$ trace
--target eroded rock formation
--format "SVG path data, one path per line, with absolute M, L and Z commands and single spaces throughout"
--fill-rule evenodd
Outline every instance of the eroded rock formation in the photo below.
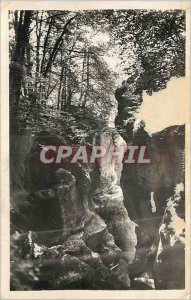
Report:
M 124 199 L 122 190 L 119 184 L 120 182 L 121 172 L 123 168 L 122 163 L 118 163 L 115 159 L 108 160 L 103 158 L 95 171 L 98 173 L 99 183 L 98 187 L 94 190 L 93 197 L 93 203 L 98 213 L 106 223 L 109 231 L 113 236 L 116 244 L 123 252 L 124 258 L 128 263 L 133 261 L 135 258 L 137 239 L 135 231 L 136 224 L 129 219 L 128 213 L 124 205 L 123 201 Z M 122 146 L 124 146 L 125 142 L 120 135 L 115 132 L 111 133 L 105 132 L 96 138 L 96 143 L 104 145 L 108 150 L 112 145 L 118 149 Z
M 11 137 L 11 275 L 11 290 L 69 289 L 163 289 L 184 288 L 184 219 L 185 213 L 183 192 L 179 188 L 184 185 L 184 126 L 173 126 L 151 136 L 144 130 L 144 123 L 136 124 L 132 112 L 134 108 L 129 112 L 127 107 L 123 112 L 123 107 L 127 105 L 127 99 L 123 98 L 119 105 L 120 109 L 119 114 L 116 120 L 120 134 L 116 130 L 107 128 L 91 131 L 88 143 L 94 138 L 94 145 L 103 144 L 107 149 L 111 146 L 118 149 L 123 145 L 142 145 L 146 146 L 151 163 L 144 165 L 123 165 L 114 159 L 110 161 L 104 159 L 99 161 L 94 165 L 89 164 L 85 166 L 78 163 L 74 164 L 66 162 L 62 167 L 42 164 L 39 161 L 39 154 L 38 149 L 44 144 L 56 144 L 72 142 L 44 131 L 37 135 L 22 135 L 18 138 Z M 117 91 L 119 98 L 123 90 L 127 92 L 127 84 Z M 137 92 L 137 103 L 141 102 Z M 80 144 L 73 138 L 72 143 Z M 167 272 L 168 268 L 174 272 Z
M 169 198 L 172 199 L 179 197 L 174 195 L 177 185 L 184 184 L 184 145 L 185 130 L 184 126 L 172 126 L 150 136 L 144 129 L 144 122 L 138 124 L 133 116 L 142 101 L 140 94 L 133 89 L 133 83 L 129 84 L 125 83 L 116 91 L 116 98 L 118 102 L 119 111 L 116 120 L 116 124 L 126 142 L 130 145 L 142 145 L 146 146 L 151 163 L 143 165 L 124 165 L 121 178 L 121 185 L 124 196 L 124 203 L 131 219 L 138 224 L 137 231 L 137 237 L 138 241 L 137 248 L 137 261 L 132 264 L 131 271 L 134 277 L 131 288 L 138 288 L 136 277 L 139 273 L 139 277 L 145 278 L 145 282 L 151 278 L 155 278 L 155 287 L 159 289 L 184 288 L 184 241 L 179 239 L 174 246 L 170 246 L 170 239 L 179 236 L 179 229 L 174 227 L 172 230 L 172 222 L 166 222 L 167 217 L 172 220 L 172 209 L 182 210 L 179 216 L 179 223 L 184 224 L 185 211 L 183 206 L 184 200 L 181 195 L 181 199 L 178 203 L 169 205 Z M 160 263 L 156 263 L 158 254 L 162 250 Z M 176 275 L 166 270 L 176 270 Z M 177 259 L 173 259 L 175 252 Z M 166 274 L 163 279 L 163 273 Z M 164 247 L 160 245 L 163 243 Z
M 119 185 L 122 168 L 122 164 L 118 165 L 112 162 L 102 162 L 94 168 L 77 164 L 66 163 L 63 168 L 55 168 L 51 169 L 40 164 L 36 157 L 36 144 L 42 145 L 45 137 L 39 136 L 29 148 L 27 154 L 21 162 L 23 167 L 21 176 L 18 180 L 26 191 L 24 201 L 29 207 L 25 212 L 25 218 L 27 222 L 27 227 L 21 225 L 13 226 L 13 234 L 12 256 L 18 256 L 13 261 L 11 268 L 12 275 L 11 288 L 16 291 L 21 286 L 26 289 L 129 289 L 131 282 L 127 265 L 135 259 L 136 243 L 135 223 L 131 221 L 123 202 L 123 193 Z M 111 143 L 119 145 L 125 141 L 115 132 L 111 131 L 104 132 L 99 134 L 99 140 L 109 147 Z M 16 220 L 12 219 L 13 225 Z M 30 272 L 32 279 L 27 273 Z M 25 176 L 25 182 L 22 181 Z
M 154 265 L 154 275 L 156 276 L 155 281 L 158 289 L 173 289 L 184 288 L 185 280 L 185 222 L 184 218 L 185 210 L 184 186 L 182 182 L 176 185 L 174 195 L 167 200 L 167 206 L 165 210 L 163 218 L 159 230 L 159 241 L 156 258 Z

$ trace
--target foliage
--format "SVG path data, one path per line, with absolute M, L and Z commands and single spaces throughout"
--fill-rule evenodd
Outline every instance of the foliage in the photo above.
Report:
M 131 75 L 133 70 L 139 70 L 139 83 L 141 90 L 147 90 L 148 94 L 166 87 L 166 84 L 169 79 L 174 76 L 179 77 L 185 75 L 185 11 L 179 10 L 156 11 L 154 10 L 129 10 L 125 11 L 120 10 L 118 11 L 113 11 L 112 18 L 110 16 L 110 25 L 115 41 L 121 46 L 121 55 L 129 54 L 129 48 L 131 48 L 131 54 L 134 60 L 131 66 L 126 69 L 127 75 Z M 124 57 L 122 62 L 126 62 L 126 57 Z
M 20 113 L 17 117 L 17 124 L 19 128 L 25 128 L 28 118 L 35 117 L 39 110 L 43 110 L 47 107 L 51 108 L 55 111 L 63 111 L 68 107 L 72 105 L 80 107 L 93 107 L 97 114 L 107 118 L 113 105 L 114 97 L 112 98 L 115 88 L 115 78 L 116 74 L 109 68 L 103 57 L 107 50 L 108 44 L 101 41 L 95 45 L 91 42 L 91 36 L 95 36 L 100 29 L 95 30 L 95 23 L 93 24 L 88 13 L 84 12 L 54 11 L 33 11 L 30 17 L 30 26 L 27 33 L 28 38 L 27 42 L 24 46 L 24 59 L 23 61 L 19 104 L 13 101 L 12 107 L 16 107 Z M 23 17 L 24 11 L 14 11 L 10 13 L 10 67 L 14 62 L 15 50 L 18 43 L 19 29 L 17 25 Z M 18 59 L 18 64 L 22 63 Z M 12 84 L 9 89 L 12 90 Z
M 108 64 L 111 48 L 115 52 L 115 56 L 120 59 L 127 84 L 133 84 L 133 94 L 141 94 L 144 89 L 150 94 L 165 87 L 172 76 L 185 76 L 185 12 L 181 10 L 158 11 L 152 10 L 104 10 L 90 11 L 10 11 L 10 87 L 11 118 L 17 120 L 12 127 L 22 129 L 26 127 L 29 119 L 29 123 L 35 122 L 39 111 L 45 111 L 49 106 L 57 114 L 72 106 L 91 109 L 98 116 L 108 121 L 112 111 L 116 105 L 114 96 L 120 71 L 112 69 L 112 63 Z

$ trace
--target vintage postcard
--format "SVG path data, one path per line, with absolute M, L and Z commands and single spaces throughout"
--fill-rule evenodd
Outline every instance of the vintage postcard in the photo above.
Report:
M 1 299 L 182 299 L 190 299 L 190 92 L 190 1 L 1 1 L 1 8 Z

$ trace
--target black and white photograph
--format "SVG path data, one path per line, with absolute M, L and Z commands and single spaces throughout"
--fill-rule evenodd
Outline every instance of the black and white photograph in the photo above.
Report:
M 187 6 L 168 8 L 163 0 L 157 8 L 147 7 L 122 8 L 116 5 L 106 8 L 98 5 L 83 7 L 70 3 L 72 8 L 56 5 L 57 9 L 49 9 L 48 1 L 39 1 L 42 5 L 21 9 L 7 8 L 9 65 L 9 98 L 4 100 L 8 103 L 9 125 L 9 194 L 6 199 L 9 204 L 10 246 L 8 251 L 10 255 L 9 282 L 10 291 L 76 291 L 76 298 L 78 290 L 91 291 L 116 291 L 141 290 L 186 290 L 186 243 L 189 239 L 187 211 L 187 181 L 184 174 L 187 167 L 186 127 L 189 121 L 186 51 L 187 21 Z

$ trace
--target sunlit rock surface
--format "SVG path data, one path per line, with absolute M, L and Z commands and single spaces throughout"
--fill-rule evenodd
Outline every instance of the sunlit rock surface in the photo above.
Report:
M 105 221 L 107 225 L 109 231 L 113 236 L 116 244 L 123 252 L 124 258 L 127 262 L 131 262 L 135 257 L 137 239 L 135 231 L 136 224 L 129 219 L 128 213 L 124 205 L 123 200 L 124 200 L 122 190 L 119 184 L 121 173 L 123 167 L 122 163 L 118 163 L 115 159 L 107 160 L 103 158 L 95 171 L 99 179 L 99 184 L 93 195 L 93 203 L 98 213 Z M 111 146 L 115 146 L 119 150 L 120 146 L 124 146 L 125 142 L 117 132 L 110 133 L 105 132 L 100 135 L 96 137 L 96 143 L 105 145 L 108 150 Z
M 185 284 L 184 280 L 185 268 L 185 228 L 184 211 L 185 207 L 184 204 L 185 200 L 184 195 L 184 185 L 181 183 L 176 185 L 175 191 L 173 196 L 167 200 L 167 206 L 165 210 L 161 225 L 159 229 L 159 241 L 155 263 L 154 268 L 155 281 L 158 289 L 183 289 Z

